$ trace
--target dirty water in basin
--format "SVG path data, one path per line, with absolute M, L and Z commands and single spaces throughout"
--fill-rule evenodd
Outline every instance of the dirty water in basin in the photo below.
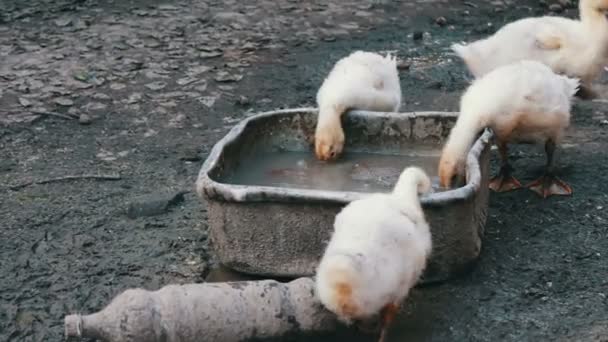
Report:
M 346 152 L 338 160 L 330 162 L 319 161 L 313 153 L 285 151 L 277 152 L 258 152 L 240 161 L 239 165 L 231 172 L 225 175 L 220 181 L 233 184 L 337 191 L 372 192 L 389 192 L 393 187 L 403 169 L 409 166 L 419 166 L 433 179 L 433 187 L 435 191 L 439 191 L 437 175 L 437 168 L 440 152 L 439 148 L 430 146 L 408 151 L 403 151 L 399 154 L 385 154 L 354 152 Z

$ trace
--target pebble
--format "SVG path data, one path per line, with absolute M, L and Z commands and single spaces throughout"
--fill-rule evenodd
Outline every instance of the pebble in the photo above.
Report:
M 439 25 L 440 26 L 445 26 L 447 23 L 447 19 L 445 17 L 441 16 L 437 18 L 436 17 L 435 23 Z
M 31 101 L 30 101 L 27 99 L 20 97 L 19 96 L 19 100 L 18 98 L 20 104 L 24 107 L 28 107 L 32 105 Z
M 145 85 L 145 87 L 151 90 L 160 90 L 166 87 L 168 83 L 160 81 L 156 81 L 156 82 L 149 83 Z
M 113 83 L 108 87 L 113 90 L 120 90 L 126 88 L 126 85 L 121 83 Z
M 423 33 L 424 35 L 423 31 L 414 31 L 413 34 L 413 40 L 419 40 L 423 39 Z
M 225 24 L 231 23 L 236 21 L 242 24 L 247 24 L 248 22 L 247 17 L 243 14 L 235 12 L 219 12 L 214 16 L 214 20 Z
M 564 10 L 563 9 L 562 5 L 558 4 L 559 3 L 554 3 L 549 6 L 549 10 L 556 13 L 560 13 Z
M 92 120 L 92 118 L 88 115 L 83 113 L 82 115 L 81 113 L 78 120 L 79 124 L 83 125 L 87 125 L 91 124 Z
M 200 149 L 198 148 L 189 148 L 182 150 L 179 155 L 179 159 L 185 161 L 189 161 L 193 162 L 195 161 L 199 161 L 202 159 Z
M 104 93 L 95 93 L 92 97 L 97 100 L 111 100 L 111 97 L 108 95 Z
M 251 102 L 246 96 L 240 95 L 238 99 L 236 100 L 236 104 L 240 106 L 248 106 L 252 103 Z
M 411 64 L 407 61 L 402 60 L 397 63 L 397 69 L 402 70 L 409 70 L 411 66 Z
M 220 82 L 235 82 L 240 81 L 243 77 L 242 75 L 236 74 L 231 74 L 225 71 L 220 71 L 214 76 L 215 81 Z
M 75 103 L 73 101 L 67 98 L 60 97 L 55 99 L 54 102 L 55 103 L 61 106 L 65 106 L 66 107 L 71 106 Z
M 59 18 L 61 19 L 57 19 L 54 21 L 55 25 L 59 26 L 60 27 L 64 27 L 70 25 L 72 22 L 73 21 L 69 18 Z
M 160 193 L 147 196 L 137 199 L 129 203 L 126 213 L 129 218 L 134 219 L 140 217 L 156 216 L 168 212 L 169 208 L 184 201 L 185 191 L 176 192 Z
M 204 51 L 199 54 L 199 57 L 205 59 L 219 57 L 223 55 L 224 54 L 220 51 L 214 51 L 208 52 Z

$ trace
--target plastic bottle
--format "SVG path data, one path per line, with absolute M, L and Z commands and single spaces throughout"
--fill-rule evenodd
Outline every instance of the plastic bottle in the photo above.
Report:
M 314 281 L 310 278 L 300 278 L 288 283 L 280 283 L 272 280 L 178 285 L 168 285 L 156 291 L 149 291 L 142 289 L 129 289 L 114 298 L 110 304 L 99 312 L 89 315 L 69 315 L 65 317 L 65 337 L 95 338 L 106 341 L 121 342 L 185 342 L 240 341 L 255 338 L 270 338 L 292 333 L 309 333 L 329 331 L 337 327 L 336 317 L 322 307 L 314 295 Z

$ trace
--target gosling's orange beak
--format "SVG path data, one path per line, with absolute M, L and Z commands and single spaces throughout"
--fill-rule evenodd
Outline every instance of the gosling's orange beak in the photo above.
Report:
M 452 180 L 454 176 L 456 169 L 456 163 L 450 158 L 442 154 L 439 164 L 439 168 L 438 173 L 439 175 L 440 185 L 445 188 L 450 188 Z
M 328 161 L 333 160 L 337 158 L 337 153 L 335 153 L 331 147 L 327 144 L 326 143 L 317 141 L 316 143 L 315 141 L 315 153 L 317 158 L 322 161 Z

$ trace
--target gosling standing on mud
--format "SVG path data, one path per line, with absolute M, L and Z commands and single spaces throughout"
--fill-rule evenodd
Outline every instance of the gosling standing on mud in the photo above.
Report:
M 316 294 L 325 307 L 336 314 L 340 320 L 348 324 L 355 320 L 365 320 L 381 312 L 382 326 L 380 341 L 383 341 L 388 327 L 397 313 L 399 305 L 416 283 L 425 268 L 432 247 L 430 230 L 417 195 L 431 191 L 431 180 L 420 168 L 410 167 L 403 171 L 392 193 L 388 194 L 373 194 L 366 198 L 350 203 L 336 217 L 334 225 L 335 230 L 317 270 L 316 281 Z
M 348 56 L 338 61 L 324 81 L 317 94 L 317 102 L 319 109 L 318 120 L 315 135 L 315 153 L 318 159 L 326 161 L 337 159 L 342 152 L 345 138 L 341 122 L 341 115 L 348 110 L 354 109 L 376 111 L 397 111 L 401 103 L 401 90 L 397 67 L 395 58 L 389 55 L 385 57 L 375 53 L 362 51 L 355 51 Z
M 521 61 L 500 67 L 473 82 L 462 97 L 460 105 L 460 114 L 443 149 L 439 165 L 439 173 L 441 185 L 449 188 L 455 175 L 464 175 L 466 155 L 478 133 L 486 127 L 492 128 L 502 161 L 502 166 L 498 175 L 491 180 L 490 188 L 499 192 L 521 188 L 520 182 L 512 176 L 512 168 L 508 161 L 507 143 L 520 143 L 527 144 L 544 143 L 547 161 L 544 175 L 526 187 L 545 198 L 551 195 L 571 195 L 571 187 L 554 175 L 554 152 L 570 122 L 571 101 L 578 88 L 578 80 L 555 74 L 548 66 L 536 61 Z

